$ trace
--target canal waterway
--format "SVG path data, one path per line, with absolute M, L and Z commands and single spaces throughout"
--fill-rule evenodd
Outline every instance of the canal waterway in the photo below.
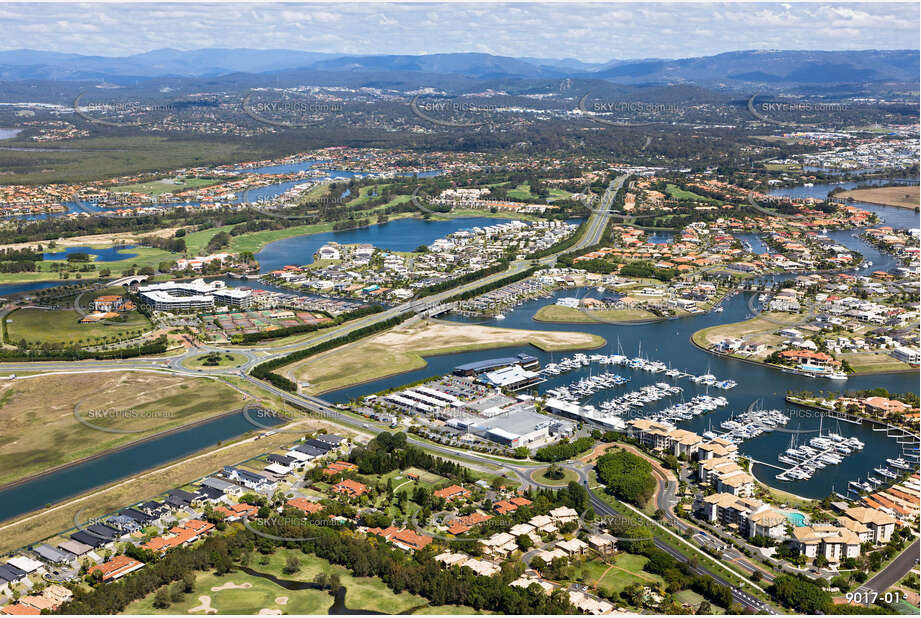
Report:
M 36 478 L 0 491 L 0 521 L 17 516 L 76 495 L 89 490 L 187 456 L 200 450 L 213 447 L 222 441 L 232 439 L 257 428 L 239 412 L 222 416 L 186 429 L 173 432 L 128 446 Z M 266 425 L 276 425 L 281 419 L 260 419 Z M 99 440 L 107 440 L 113 435 L 99 432 Z M 153 496 L 136 496 L 140 499 L 148 499 Z
M 737 360 L 716 357 L 690 344 L 690 334 L 702 328 L 749 318 L 747 295 L 739 294 L 724 302 L 724 312 L 634 326 L 617 326 L 599 323 L 579 324 L 550 324 L 533 321 L 534 312 L 554 298 L 530 300 L 506 314 L 506 319 L 486 321 L 486 325 L 543 330 L 588 331 L 603 336 L 609 343 L 601 352 L 616 353 L 618 346 L 630 357 L 639 353 L 693 374 L 713 373 L 721 379 L 733 379 L 740 384 L 730 391 L 710 390 L 710 394 L 726 395 L 730 406 L 679 425 L 702 434 L 710 426 L 719 433 L 719 423 L 745 410 L 755 401 L 763 408 L 791 409 L 783 400 L 786 390 L 855 390 L 882 386 L 892 392 L 918 391 L 918 372 L 850 378 L 845 384 L 788 374 Z M 241 415 L 231 415 L 111 453 L 0 492 L 0 519 L 10 518 L 194 452 L 254 429 Z M 265 271 L 287 264 L 309 263 L 318 248 L 331 240 L 342 243 L 371 243 L 378 247 L 408 251 L 458 229 L 494 224 L 503 220 L 490 218 L 467 218 L 443 221 L 399 220 L 378 226 L 291 238 L 270 243 L 257 255 Z M 866 449 L 845 459 L 842 464 L 821 469 L 810 480 L 787 483 L 775 480 L 776 469 L 755 465 L 752 473 L 765 483 L 807 497 L 826 497 L 833 489 L 845 494 L 848 481 L 866 476 L 874 467 L 899 454 L 897 443 L 869 426 L 840 422 L 827 429 L 863 440 Z M 538 356 L 543 364 L 560 359 L 562 354 L 543 353 L 530 346 L 463 353 L 428 358 L 424 369 L 323 395 L 328 400 L 340 402 L 431 376 L 447 373 L 460 363 L 523 352 Z M 794 429 L 805 439 L 815 436 L 820 419 L 807 409 L 792 408 L 791 419 L 785 430 L 766 434 L 742 444 L 741 453 L 777 465 L 776 455 L 787 447 Z M 662 374 L 649 374 L 619 367 L 608 368 L 632 380 L 618 389 L 597 394 L 587 402 L 599 402 L 650 383 L 670 380 Z M 875 211 L 892 227 L 918 227 L 918 215 L 914 211 L 857 203 L 861 207 Z M 852 232 L 830 232 L 841 235 L 841 242 L 851 242 L 874 263 L 872 270 L 885 269 L 894 263 L 891 258 L 852 236 Z M 651 412 L 708 390 L 685 379 L 677 382 L 685 391 L 679 396 L 646 406 Z M 65 281 L 8 284 L 0 287 L 0 296 L 69 283 Z M 567 384 L 602 368 L 597 365 L 583 371 L 550 378 L 541 390 Z M 823 197 L 834 185 L 799 188 Z M 599 295 L 595 292 L 568 290 L 553 295 Z M 449 320 L 465 322 L 464 318 L 449 316 Z

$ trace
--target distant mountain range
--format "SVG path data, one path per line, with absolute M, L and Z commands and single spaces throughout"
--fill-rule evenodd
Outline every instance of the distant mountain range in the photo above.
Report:
M 740 51 L 696 58 L 676 59 L 613 60 L 607 63 L 588 63 L 575 59 L 516 58 L 479 53 L 451 53 L 418 55 L 351 55 L 282 50 L 228 49 L 209 48 L 189 51 L 162 49 L 124 57 L 109 57 L 28 50 L 0 51 L 0 81 L 40 80 L 99 81 L 123 84 L 159 78 L 213 78 L 236 74 L 268 74 L 293 70 L 326 74 L 348 72 L 392 78 L 396 74 L 426 74 L 434 76 L 460 76 L 469 80 L 573 78 L 600 79 L 619 84 L 664 84 L 687 83 L 733 86 L 758 84 L 776 86 L 846 84 L 876 82 L 919 82 L 919 50 L 813 51 Z

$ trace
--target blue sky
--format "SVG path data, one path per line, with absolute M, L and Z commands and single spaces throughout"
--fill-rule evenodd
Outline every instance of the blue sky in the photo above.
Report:
M 291 3 L 208 4 L 195 2 L 183 4 L 46 4 L 12 3 L 0 4 L 1 49 L 36 49 L 108 56 L 132 54 L 161 48 L 245 47 L 263 49 L 290 49 L 355 54 L 413 54 L 471 51 L 501 55 L 552 58 L 572 57 L 595 62 L 627 58 L 671 58 L 700 56 L 745 49 L 915 49 L 919 48 L 919 3 L 762 3 L 664 4 L 402 3 L 295 4 Z

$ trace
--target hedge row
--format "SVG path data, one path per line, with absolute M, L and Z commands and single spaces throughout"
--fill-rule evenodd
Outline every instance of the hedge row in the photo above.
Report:
M 322 328 L 328 328 L 339 325 L 348 321 L 369 315 L 375 314 L 384 311 L 384 307 L 380 305 L 370 305 L 361 307 L 352 311 L 344 313 L 334 318 L 333 323 L 315 324 L 304 324 L 271 330 L 251 333 L 244 333 L 242 336 L 242 343 L 250 343 L 270 339 L 280 338 L 303 333 L 313 332 Z
M 284 356 L 256 365 L 251 372 L 252 376 L 270 383 L 276 387 L 291 392 L 297 392 L 297 386 L 294 382 L 273 372 L 274 369 L 302 360 L 314 355 L 357 340 L 373 333 L 391 328 L 403 322 L 414 314 L 410 311 L 384 321 L 354 330 L 342 336 L 322 342 L 309 348 L 296 351 Z

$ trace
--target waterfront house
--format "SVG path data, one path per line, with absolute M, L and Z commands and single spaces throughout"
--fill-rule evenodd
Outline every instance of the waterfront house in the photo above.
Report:
M 195 494 L 182 490 L 174 489 L 168 491 L 165 504 L 175 509 L 181 509 L 188 508 L 196 498 Z
M 236 497 L 240 496 L 244 493 L 244 489 L 240 486 L 229 481 L 215 477 L 207 477 L 201 481 L 202 488 L 208 487 L 219 491 L 223 495 Z
M 57 544 L 57 548 L 71 555 L 70 561 L 88 554 L 93 551 L 94 546 L 72 539 L 62 541 Z

